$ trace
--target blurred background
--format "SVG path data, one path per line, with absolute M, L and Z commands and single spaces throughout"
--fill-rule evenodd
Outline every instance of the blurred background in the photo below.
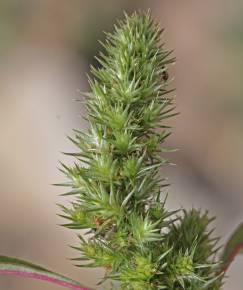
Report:
M 163 169 L 162 174 L 168 176 L 171 183 L 168 207 L 174 209 L 182 206 L 209 209 L 210 213 L 217 216 L 215 224 L 217 234 L 222 236 L 222 244 L 237 224 L 243 221 L 243 78 L 243 0 L 168 1 L 128 0 L 84 1 L 44 0 L 40 1 L 28 0 L 0 0 L 0 193 L 0 253 L 27 259 L 77 279 L 97 289 L 96 283 L 101 275 L 101 271 L 75 268 L 67 258 L 75 257 L 76 253 L 67 246 L 78 242 L 74 232 L 57 226 L 63 222 L 56 214 L 58 210 L 55 204 L 62 200 L 58 195 L 63 190 L 50 184 L 65 180 L 57 168 L 58 160 L 73 162 L 61 154 L 61 151 L 72 151 L 73 147 L 65 136 L 72 135 L 72 128 L 83 128 L 87 126 L 81 118 L 83 111 L 82 105 L 74 100 L 80 98 L 77 89 L 88 90 L 86 74 L 100 47 L 98 40 L 104 38 L 103 31 L 111 31 L 116 17 L 122 17 L 124 10 L 131 12 L 137 9 L 151 9 L 152 16 L 166 28 L 163 36 L 168 48 L 175 49 L 177 63 L 171 72 L 175 77 L 174 85 L 177 90 L 177 104 L 180 115 L 172 121 L 173 135 L 168 141 L 168 145 L 179 148 L 178 152 L 171 154 L 170 159 L 178 165 Z M 0 276 L 0 290 L 56 290 L 60 288 L 39 282 Z M 229 290 L 242 290 L 242 276 L 243 258 L 239 257 L 229 270 L 229 278 L 223 288 Z

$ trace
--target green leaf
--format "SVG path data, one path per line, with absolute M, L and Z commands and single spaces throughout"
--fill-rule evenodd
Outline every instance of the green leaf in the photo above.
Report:
M 68 289 L 77 290 L 90 290 L 87 288 L 83 287 L 80 283 L 61 275 L 48 270 L 40 266 L 32 264 L 32 263 L 15 258 L 4 256 L 0 256 L 0 274 L 7 275 L 11 275 L 16 276 L 36 279 L 40 280 L 59 285 Z
M 223 264 L 222 271 L 225 272 L 229 267 L 231 263 L 238 254 L 243 254 L 243 223 L 238 226 L 238 227 L 233 233 L 227 243 L 224 249 L 222 257 Z

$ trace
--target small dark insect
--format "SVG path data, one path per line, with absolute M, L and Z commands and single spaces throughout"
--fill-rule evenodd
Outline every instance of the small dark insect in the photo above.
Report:
M 95 217 L 94 220 L 95 225 L 98 227 L 102 225 L 103 224 L 103 220 L 99 217 Z
M 169 77 L 169 75 L 167 71 L 163 71 L 162 75 L 162 79 L 165 81 L 167 81 Z

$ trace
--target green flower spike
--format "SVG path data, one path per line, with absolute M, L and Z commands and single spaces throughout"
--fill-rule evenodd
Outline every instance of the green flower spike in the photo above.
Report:
M 166 194 L 164 189 L 167 185 L 165 179 L 161 179 L 158 174 L 161 167 L 169 162 L 161 153 L 168 151 L 162 145 L 170 134 L 166 121 L 175 115 L 174 108 L 174 99 L 170 94 L 169 85 L 171 81 L 167 70 L 175 61 L 171 51 L 167 50 L 160 42 L 162 30 L 153 21 L 149 13 L 135 13 L 118 22 L 113 33 L 107 33 L 103 51 L 97 58 L 100 65 L 98 68 L 91 67 L 90 92 L 85 94 L 89 128 L 88 132 L 75 131 L 75 138 L 71 139 L 78 149 L 76 153 L 70 153 L 77 159 L 73 168 L 62 165 L 62 169 L 70 182 L 63 184 L 70 187 L 69 194 L 74 196 L 70 208 L 62 207 L 64 217 L 68 219 L 68 228 L 85 230 L 85 236 L 80 238 L 80 245 L 76 248 L 81 256 L 75 260 L 81 261 L 81 266 L 104 267 L 106 272 L 102 282 L 108 279 L 116 281 L 117 289 L 136 290 L 156 290 L 160 289 L 177 290 L 200 290 L 205 289 L 220 290 L 222 278 L 219 274 L 219 262 L 215 257 L 217 240 L 212 239 L 208 226 L 211 221 L 208 216 L 195 209 L 178 213 L 168 211 L 165 207 Z

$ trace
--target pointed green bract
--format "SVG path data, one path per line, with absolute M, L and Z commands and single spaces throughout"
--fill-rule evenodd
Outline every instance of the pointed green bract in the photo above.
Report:
M 100 64 L 98 68 L 91 67 L 92 78 L 89 79 L 91 92 L 85 94 L 89 128 L 88 133 L 76 131 L 75 138 L 70 138 L 79 149 L 72 155 L 77 159 L 73 168 L 62 165 L 61 169 L 69 179 L 70 193 L 74 197 L 69 208 L 62 207 L 64 217 L 69 220 L 65 227 L 76 229 L 85 229 L 85 237 L 80 237 L 80 245 L 76 248 L 82 255 L 76 259 L 81 266 L 103 267 L 107 270 L 103 280 L 110 279 L 119 281 L 119 289 L 136 290 L 177 289 L 198 290 L 203 289 L 218 290 L 221 285 L 221 278 L 218 274 L 218 264 L 214 257 L 216 251 L 214 242 L 211 238 L 208 228 L 210 221 L 206 214 L 201 214 L 198 210 L 185 211 L 179 217 L 165 208 L 166 193 L 164 189 L 168 185 L 165 179 L 159 177 L 158 172 L 162 166 L 169 163 L 162 153 L 169 150 L 162 145 L 171 132 L 166 121 L 175 115 L 174 106 L 174 98 L 170 95 L 168 72 L 169 67 L 175 60 L 170 51 L 160 44 L 161 30 L 148 13 L 135 13 L 118 22 L 113 34 L 107 33 L 106 41 L 103 45 L 105 50 L 97 59 Z

